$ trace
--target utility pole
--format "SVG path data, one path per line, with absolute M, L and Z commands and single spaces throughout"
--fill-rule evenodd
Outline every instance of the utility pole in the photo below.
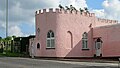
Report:
M 6 0 L 6 38 L 8 35 L 8 0 Z
M 8 0 L 6 0 L 6 39 L 8 36 Z M 8 41 L 5 41 L 6 51 L 7 54 L 8 45 Z

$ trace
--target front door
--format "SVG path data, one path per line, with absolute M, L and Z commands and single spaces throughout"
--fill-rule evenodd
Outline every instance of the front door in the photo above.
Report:
M 100 39 L 97 39 L 96 43 L 95 44 L 96 52 L 96 56 L 100 56 L 101 54 L 101 47 L 102 43 Z

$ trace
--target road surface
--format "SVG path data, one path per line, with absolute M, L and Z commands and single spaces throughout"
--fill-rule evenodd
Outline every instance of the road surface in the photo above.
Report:
M 118 68 L 118 63 L 102 63 L 88 62 L 78 62 L 64 61 L 50 60 L 37 59 L 25 58 L 11 57 L 0 57 L 0 68 Z

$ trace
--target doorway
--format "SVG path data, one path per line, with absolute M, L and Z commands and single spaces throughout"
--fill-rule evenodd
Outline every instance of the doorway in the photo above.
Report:
M 101 53 L 102 42 L 100 38 L 97 38 L 97 40 L 95 42 L 96 56 L 98 57 L 101 56 L 102 52 Z

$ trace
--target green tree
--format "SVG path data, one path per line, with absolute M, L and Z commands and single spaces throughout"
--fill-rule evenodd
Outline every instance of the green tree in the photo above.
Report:
M 2 38 L 3 37 L 0 37 L 0 41 Z
M 14 34 L 12 37 L 13 39 L 17 37 L 15 36 Z
M 7 41 L 12 40 L 12 38 L 13 37 L 9 36 L 4 39 Z

